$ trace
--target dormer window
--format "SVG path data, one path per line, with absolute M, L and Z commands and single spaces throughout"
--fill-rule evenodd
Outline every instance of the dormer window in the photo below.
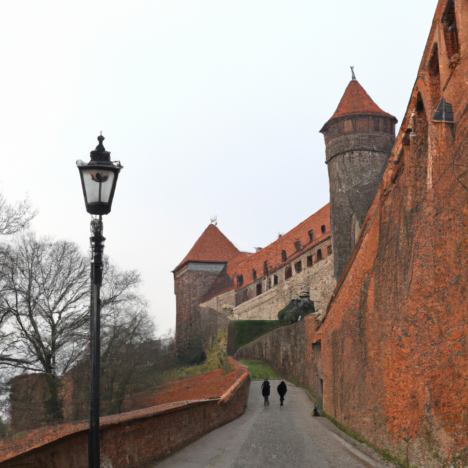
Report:
M 263 270 L 264 276 L 267 276 L 268 274 L 268 265 L 267 261 L 264 261 Z
M 325 234 L 326 232 L 326 227 L 327 226 L 323 225 L 322 224 L 321 229 L 322 234 Z
M 237 278 L 237 285 L 238 287 L 242 287 L 243 285 L 244 280 L 243 279 L 243 275 L 238 275 Z
M 286 251 L 284 250 L 282 250 L 281 255 L 282 262 L 285 262 L 287 259 Z
M 294 246 L 295 244 L 296 251 L 302 250 L 301 249 L 301 244 L 300 240 L 296 241 L 295 240 Z
M 309 242 L 313 242 L 314 238 L 314 231 L 312 230 L 311 229 L 308 233 L 309 238 Z
M 255 269 L 253 269 L 252 271 L 252 275 L 254 282 L 257 278 L 257 274 Z

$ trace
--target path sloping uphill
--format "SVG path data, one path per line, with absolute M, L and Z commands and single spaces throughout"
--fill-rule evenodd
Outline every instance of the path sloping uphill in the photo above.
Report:
M 280 381 L 271 381 L 272 391 L 270 398 L 270 406 L 264 407 L 260 388 L 261 382 L 254 380 L 251 384 L 248 406 L 245 414 L 238 419 L 216 430 L 159 463 L 157 468 L 253 468 L 263 467 L 276 468 L 344 468 L 395 467 L 390 463 L 376 460 L 356 449 L 352 444 L 352 440 L 342 433 L 325 418 L 315 418 L 311 416 L 313 405 L 304 390 L 289 384 L 284 407 L 280 406 L 276 388 Z

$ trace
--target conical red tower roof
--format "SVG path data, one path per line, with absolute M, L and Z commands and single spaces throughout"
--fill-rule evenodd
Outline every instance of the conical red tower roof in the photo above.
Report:
M 182 261 L 176 268 L 175 270 L 184 264 L 189 261 L 206 262 L 227 262 L 239 254 L 240 252 L 224 234 L 214 225 L 210 224 L 196 242 L 185 258 Z
M 335 120 L 355 115 L 368 116 L 375 116 L 386 117 L 397 120 L 394 116 L 381 110 L 371 98 L 357 80 L 352 80 L 349 84 L 334 114 L 324 126 L 321 131 L 322 132 Z

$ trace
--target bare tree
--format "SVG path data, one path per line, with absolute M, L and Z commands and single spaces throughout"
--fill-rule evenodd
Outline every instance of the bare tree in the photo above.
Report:
M 2 334 L 0 345 L 0 366 L 45 374 L 48 392 L 44 401 L 46 413 L 50 422 L 58 422 L 64 419 L 59 395 L 60 378 L 88 353 L 89 333 L 89 307 L 90 279 L 89 260 L 74 243 L 63 241 L 54 241 L 49 238 L 38 238 L 30 232 L 18 237 L 11 245 L 5 245 L 0 248 L 0 329 Z M 131 304 L 134 309 L 139 299 L 138 286 L 141 281 L 136 271 L 121 272 L 107 261 L 102 292 L 102 318 L 104 339 L 108 339 L 110 319 L 122 322 L 126 306 Z
M 37 212 L 32 206 L 28 198 L 15 204 L 9 204 L 4 194 L 0 193 L 0 235 L 9 235 L 14 234 L 28 227 L 31 220 L 36 216 Z

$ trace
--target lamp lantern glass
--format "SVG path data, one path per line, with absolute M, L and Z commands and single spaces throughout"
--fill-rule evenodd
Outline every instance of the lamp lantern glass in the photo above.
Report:
M 104 137 L 98 137 L 99 143 L 95 151 L 91 151 L 91 161 L 87 164 L 81 160 L 77 161 L 77 164 L 80 174 L 85 204 L 87 212 L 93 215 L 105 215 L 110 213 L 118 177 L 119 173 L 122 168 L 119 162 L 110 162 L 110 152 L 107 152 L 102 144 Z

